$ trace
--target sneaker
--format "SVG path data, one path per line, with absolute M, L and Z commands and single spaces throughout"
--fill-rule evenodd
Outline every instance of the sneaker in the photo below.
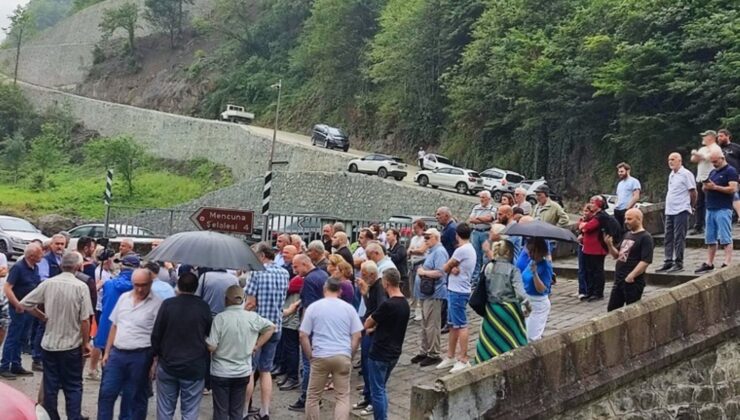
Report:
M 296 402 L 288 406 L 289 411 L 300 412 L 305 412 L 305 400 L 299 398 Z
M 463 370 L 467 368 L 471 367 L 471 365 L 469 361 L 464 363 L 460 361 L 457 361 L 449 372 L 450 373 L 455 373 Z
M 663 266 L 655 271 L 657 273 L 661 273 L 669 271 L 674 265 L 672 263 L 667 262 L 663 264 Z
M 0 370 L 0 377 L 1 377 L 6 380 L 16 380 L 17 376 L 9 371 L 10 370 Z
M 207 396 L 207 395 L 211 395 L 212 391 L 210 389 L 204 388 L 202 392 L 202 395 Z
M 427 358 L 427 356 L 423 354 L 419 354 L 410 359 L 410 361 L 412 364 L 419 363 L 425 359 Z
M 450 358 L 446 357 L 436 366 L 436 369 L 446 369 L 451 367 L 455 365 L 455 361 L 456 362 L 454 358 Z
M 31 371 L 25 370 L 24 368 L 20 367 L 16 369 L 11 369 L 11 371 L 9 371 L 17 376 L 33 376 L 33 372 Z
M 267 414 L 260 416 L 260 420 L 269 420 L 270 418 L 268 414 Z
M 577 296 L 580 301 L 584 301 L 588 299 L 589 297 L 589 295 L 585 294 L 578 294 Z
M 39 372 L 43 372 L 43 363 L 39 361 L 34 361 L 33 363 L 32 361 L 32 366 L 31 370 L 34 371 Z
M 366 408 L 362 409 L 359 413 L 360 416 L 364 417 L 373 415 L 373 407 L 372 405 L 368 405 Z
M 709 272 L 715 269 L 714 268 L 714 267 L 715 266 L 704 263 L 702 263 L 702 264 L 698 269 L 693 272 L 696 274 L 701 274 Z
M 676 263 L 678 264 L 674 264 L 670 269 L 665 272 L 667 273 L 674 273 L 683 271 L 684 269 L 683 265 Z
M 422 322 L 422 314 L 421 309 L 417 307 L 415 310 L 415 312 L 414 321 L 420 322 L 421 320 Z
M 284 382 L 279 386 L 279 390 L 284 391 L 288 391 L 296 389 L 300 386 L 300 382 L 296 379 L 295 378 L 291 378 Z
M 439 357 L 425 357 L 425 359 L 418 363 L 422 367 L 424 367 L 434 365 L 435 365 L 442 361 L 443 360 Z
M 353 410 L 360 410 L 364 409 L 369 406 L 370 406 L 371 403 L 369 401 L 365 400 L 359 402 L 354 404 L 352 407 Z
M 725 263 L 724 262 L 721 266 L 721 268 L 726 268 L 728 265 Z
M 99 371 L 97 370 L 90 370 L 86 376 L 87 379 L 93 381 L 100 381 L 101 379 L 101 375 Z

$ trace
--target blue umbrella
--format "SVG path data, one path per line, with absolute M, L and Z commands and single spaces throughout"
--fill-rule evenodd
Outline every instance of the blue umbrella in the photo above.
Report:
M 567 242 L 577 242 L 577 238 L 570 230 L 558 227 L 538 220 L 534 220 L 526 223 L 516 223 L 509 226 L 500 234 L 515 236 L 535 237 L 549 240 L 553 240 Z

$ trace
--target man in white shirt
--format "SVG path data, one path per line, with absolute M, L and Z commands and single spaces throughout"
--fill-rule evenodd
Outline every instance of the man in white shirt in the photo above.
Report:
M 696 185 L 697 196 L 694 228 L 691 234 L 702 234 L 704 230 L 705 219 L 706 215 L 705 195 L 701 184 L 709 177 L 709 174 L 714 168 L 710 160 L 710 156 L 712 152 L 721 151 L 720 147 L 717 143 L 717 132 L 713 130 L 708 130 L 701 133 L 702 139 L 702 146 L 700 149 L 691 151 L 691 162 L 697 164 Z
M 683 271 L 683 260 L 686 234 L 688 229 L 689 218 L 697 198 L 697 191 L 693 174 L 682 165 L 682 156 L 678 153 L 671 153 L 668 158 L 668 164 L 671 170 L 668 181 L 668 187 L 665 205 L 665 256 L 664 265 L 655 272 L 678 272 Z
M 99 395 L 97 420 L 112 420 L 114 416 L 114 405 L 119 393 L 122 397 L 120 418 L 143 419 L 147 417 L 147 408 L 150 388 L 149 381 L 153 376 L 151 371 L 153 355 L 151 347 L 151 335 L 162 300 L 151 292 L 152 277 L 147 269 L 136 269 L 132 275 L 133 290 L 122 294 L 109 317 L 112 323 L 103 359 L 103 375 Z

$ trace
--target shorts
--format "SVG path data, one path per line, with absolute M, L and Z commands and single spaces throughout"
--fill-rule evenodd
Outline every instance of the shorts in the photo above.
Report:
M 705 243 L 708 245 L 725 245 L 732 244 L 732 209 L 707 209 L 706 214 Z
M 463 328 L 467 327 L 467 316 L 466 311 L 468 302 L 470 297 L 470 293 L 460 293 L 448 290 L 448 317 L 447 321 L 451 328 Z
M 268 341 L 263 346 L 260 350 L 256 352 L 253 358 L 253 369 L 261 373 L 269 373 L 273 367 L 273 362 L 278 344 L 282 333 L 274 333 Z

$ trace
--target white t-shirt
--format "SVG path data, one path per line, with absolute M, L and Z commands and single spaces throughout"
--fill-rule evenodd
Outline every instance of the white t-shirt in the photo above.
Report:
M 696 178 L 697 182 L 702 182 L 708 178 L 709 174 L 714 168 L 710 160 L 710 156 L 713 151 L 717 151 L 721 152 L 721 148 L 716 144 L 713 144 L 708 146 L 704 146 L 699 149 L 697 153 L 702 159 L 698 164 L 697 169 L 697 173 Z
M 300 331 L 308 335 L 312 335 L 312 349 L 313 357 L 326 358 L 341 355 L 351 357 L 351 338 L 353 334 L 363 330 L 363 326 L 357 313 L 352 306 L 340 299 L 331 297 L 320 299 L 309 306 L 304 313 L 304 318 L 300 326 Z
M 460 273 L 456 275 L 451 273 L 448 277 L 448 290 L 459 293 L 471 293 L 471 286 L 472 274 L 476 265 L 477 255 L 474 248 L 469 242 L 457 248 L 456 248 L 451 258 L 459 262 L 458 266 Z

